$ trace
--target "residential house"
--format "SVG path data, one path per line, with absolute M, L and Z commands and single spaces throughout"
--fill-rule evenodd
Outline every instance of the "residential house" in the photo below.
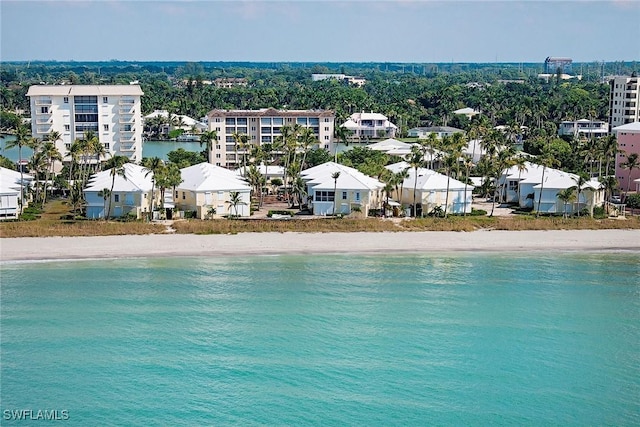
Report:
M 198 134 L 206 130 L 207 130 L 207 125 L 202 122 L 185 115 L 175 114 L 171 114 L 171 116 L 167 110 L 156 110 L 151 113 L 143 117 L 145 125 L 150 121 L 160 116 L 169 122 L 170 115 L 172 123 L 167 123 L 160 128 L 160 134 L 167 136 L 171 130 L 178 129 L 183 130 L 183 134 L 178 137 L 177 140 L 182 141 L 199 141 L 199 137 Z
M 213 217 L 221 217 L 227 215 L 237 215 L 241 217 L 250 217 L 251 187 L 236 172 L 204 162 L 180 170 L 183 182 L 176 187 L 174 197 L 174 202 L 178 210 L 196 212 L 196 217 L 202 219 Z M 234 206 L 230 203 L 232 191 L 238 193 L 240 202 Z
M 16 171 L 2 167 L 0 167 L 0 220 L 7 219 L 17 218 L 20 213 L 20 205 L 19 201 L 21 188 L 21 173 Z M 26 207 L 28 203 L 27 190 L 34 178 L 30 175 L 24 173 L 22 176 L 23 190 L 25 198 L 23 205 Z
M 480 114 L 480 111 L 474 109 L 469 107 L 465 107 L 454 111 L 453 114 L 458 115 L 463 115 L 470 119 L 479 114 Z
M 601 183 L 596 180 L 590 180 L 581 186 L 580 196 L 573 202 L 566 205 L 563 201 L 558 198 L 558 193 L 563 190 L 576 186 L 577 180 L 577 175 L 547 168 L 545 172 L 544 182 L 533 186 L 533 203 L 535 210 L 541 213 L 552 214 L 564 214 L 562 213 L 574 214 L 579 212 L 583 209 L 587 208 L 592 216 L 595 205 L 601 205 L 604 201 L 604 190 Z M 577 189 L 576 196 L 578 196 Z
M 417 144 L 413 143 L 413 144 L 403 142 L 392 138 L 390 138 L 373 144 L 367 145 L 367 149 L 368 148 L 375 151 L 381 151 L 389 155 L 400 156 L 404 156 L 411 153 L 411 147 Z
M 123 166 L 124 176 L 118 174 L 112 176 L 112 170 L 101 171 L 91 176 L 87 185 L 83 191 L 86 202 L 86 216 L 91 219 L 105 218 L 109 206 L 109 200 L 104 200 L 103 189 L 111 190 L 110 198 L 111 202 L 110 217 L 118 218 L 130 215 L 138 219 L 155 210 L 154 208 L 161 205 L 159 189 L 153 185 L 153 174 L 145 167 L 132 163 L 127 163 Z M 113 181 L 113 189 L 111 189 Z
M 318 81 L 330 79 L 341 81 L 345 81 L 352 85 L 360 87 L 366 83 L 366 79 L 362 77 L 349 76 L 344 74 L 316 74 L 312 74 L 312 81 Z
M 55 142 L 58 150 L 64 157 L 65 162 L 71 161 L 70 149 L 73 142 L 84 138 L 87 131 L 93 132 L 103 146 L 107 154 L 103 159 L 118 155 L 127 157 L 133 162 L 142 160 L 142 134 L 141 97 L 143 93 L 139 85 L 35 85 L 30 87 L 26 95 L 30 98 L 32 136 L 41 140 L 56 130 L 62 138 Z M 99 159 L 84 159 L 95 162 Z
M 640 178 L 640 169 L 633 169 L 629 177 L 629 169 L 623 168 L 628 156 L 634 153 L 640 155 L 640 122 L 634 122 L 612 128 L 615 133 L 616 133 L 619 151 L 616 157 L 615 175 L 619 183 L 620 188 L 625 192 L 633 189 L 633 181 Z
M 350 131 L 350 135 L 349 139 L 354 142 L 366 142 L 371 139 L 386 138 L 394 138 L 399 128 L 386 117 L 382 114 L 372 112 L 368 113 L 364 112 L 352 114 L 346 122 L 340 125 Z
M 386 166 L 393 174 L 406 169 L 408 176 L 403 180 L 401 194 L 394 194 L 394 199 L 398 201 L 404 206 L 414 206 L 414 195 L 418 215 L 426 215 L 438 207 L 444 209 L 446 204 L 447 213 L 455 214 L 470 213 L 472 204 L 474 187 L 430 169 L 423 168 L 413 169 L 405 161 Z
M 435 134 L 438 139 L 441 139 L 446 136 L 451 136 L 457 133 L 461 133 L 465 131 L 454 127 L 446 126 L 435 126 L 433 127 L 419 127 L 413 128 L 408 131 L 408 137 L 416 137 L 420 139 L 424 139 L 428 138 L 430 134 Z
M 606 136 L 609 132 L 609 126 L 607 122 L 596 120 L 581 119 L 576 121 L 562 121 L 558 129 L 558 136 L 567 136 L 589 138 L 594 138 Z
M 383 183 L 360 172 L 356 169 L 332 162 L 328 162 L 308 169 L 301 172 L 302 179 L 306 182 L 308 198 L 307 202 L 312 205 L 313 215 L 329 215 L 334 213 L 349 214 L 353 212 L 357 212 L 366 217 L 371 209 L 381 208 Z M 337 180 L 332 177 L 336 172 L 340 172 Z

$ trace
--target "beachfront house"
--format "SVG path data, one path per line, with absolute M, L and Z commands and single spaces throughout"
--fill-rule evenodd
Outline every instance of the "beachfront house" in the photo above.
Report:
M 367 217 L 370 209 L 376 209 L 380 207 L 383 199 L 382 191 L 384 184 L 379 181 L 364 174 L 355 169 L 332 162 L 328 162 L 302 171 L 301 176 L 306 183 L 308 196 L 307 203 L 311 205 L 314 215 L 330 215 L 336 213 L 348 215 L 355 212 Z
M 195 212 L 195 217 L 200 219 L 221 217 L 229 215 L 244 217 L 250 217 L 250 198 L 251 188 L 244 179 L 233 171 L 205 162 L 181 169 L 182 183 L 176 187 L 174 197 L 176 209 L 187 212 Z M 232 196 L 233 192 L 237 193 L 237 203 L 232 203 Z
M 593 210 L 595 206 L 600 205 L 604 202 L 604 190 L 601 183 L 596 180 L 590 180 L 581 186 L 579 198 L 577 190 L 575 190 L 576 200 L 566 204 L 558 197 L 558 193 L 569 188 L 576 186 L 578 176 L 574 174 L 547 168 L 545 172 L 544 182 L 533 186 L 533 205 L 538 212 L 548 214 L 575 214 L 586 208 L 593 216 Z
M 118 174 L 112 175 L 111 170 L 101 171 L 91 176 L 87 185 L 83 191 L 86 202 L 86 217 L 92 219 L 104 218 L 108 215 L 113 218 L 124 217 L 128 215 L 140 219 L 147 213 L 152 212 L 156 206 L 160 206 L 160 191 L 152 182 L 153 174 L 144 167 L 130 162 L 123 165 L 124 176 Z M 153 206 L 152 205 L 152 189 L 154 189 Z M 111 191 L 105 195 L 105 189 Z
M 386 154 L 394 156 L 398 156 L 402 157 L 407 155 L 411 153 L 411 147 L 417 144 L 413 143 L 413 144 L 400 141 L 393 138 L 389 138 L 382 141 L 372 144 L 365 146 L 371 150 L 384 152 Z
M 472 195 L 474 187 L 430 169 L 422 168 L 417 168 L 417 181 L 416 177 L 416 169 L 412 168 L 405 161 L 386 166 L 394 174 L 406 169 L 407 175 L 398 191 L 401 194 L 394 194 L 394 199 L 400 202 L 405 207 L 412 207 L 415 199 L 418 216 L 428 214 L 437 208 L 446 209 L 447 213 L 456 214 L 471 213 Z
M 0 167 L 0 220 L 7 219 L 16 219 L 20 213 L 20 201 L 21 183 L 22 181 L 24 200 L 23 206 L 27 207 L 29 198 L 28 193 L 28 189 L 34 179 L 33 176 L 23 173 L 21 178 L 20 172 L 2 167 Z

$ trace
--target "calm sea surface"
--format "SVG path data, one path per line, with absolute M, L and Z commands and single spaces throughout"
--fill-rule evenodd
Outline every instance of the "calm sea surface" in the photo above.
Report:
M 195 425 L 303 425 L 344 426 L 437 425 L 640 426 L 640 254 L 516 254 L 457 254 L 370 256 L 294 256 L 112 260 L 1 264 L 1 425 L 42 425 L 35 421 L 11 421 L 12 411 L 47 410 L 69 415 L 64 425 L 142 426 Z

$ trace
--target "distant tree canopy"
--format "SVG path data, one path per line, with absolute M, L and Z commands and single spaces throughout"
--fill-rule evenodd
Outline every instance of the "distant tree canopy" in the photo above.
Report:
M 32 84 L 127 84 L 138 81 L 143 91 L 142 108 L 145 114 L 157 109 L 165 109 L 175 114 L 184 114 L 199 119 L 212 109 L 255 109 L 268 107 L 294 109 L 330 109 L 335 111 L 338 122 L 345 120 L 353 112 L 372 111 L 384 114 L 401 129 L 401 137 L 410 128 L 420 126 L 449 125 L 468 130 L 472 123 L 465 117 L 451 114 L 458 108 L 471 107 L 481 111 L 493 126 L 515 124 L 539 129 L 546 120 L 556 122 L 581 118 L 606 119 L 608 111 L 608 84 L 601 82 L 603 64 L 598 62 L 581 64 L 583 79 L 557 82 L 554 78 L 547 82 L 536 77 L 543 69 L 543 63 L 515 64 L 412 64 L 390 63 L 300 63 L 200 62 L 140 62 L 104 61 L 100 62 L 54 62 L 4 63 L 0 73 L 3 82 L 1 92 L 3 110 L 29 109 L 26 91 Z M 342 73 L 364 77 L 368 82 L 362 87 L 335 80 L 312 81 L 311 76 L 314 72 Z M 221 89 L 205 82 L 219 77 L 243 77 L 248 85 Z M 636 62 L 604 64 L 610 74 L 630 74 L 640 68 Z M 186 79 L 196 84 L 185 84 Z
M 177 148 L 179 149 L 169 152 L 167 155 L 168 160 L 182 168 L 190 166 L 204 162 L 206 162 L 206 157 L 200 152 L 195 152 L 187 151 L 183 148 Z

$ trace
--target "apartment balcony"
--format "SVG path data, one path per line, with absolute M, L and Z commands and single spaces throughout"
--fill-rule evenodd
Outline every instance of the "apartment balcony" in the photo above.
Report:
M 120 149 L 119 151 L 124 152 L 132 152 L 136 151 L 136 147 L 135 144 L 125 144 L 121 142 Z
M 133 115 L 129 114 L 127 115 L 120 115 L 118 121 L 119 119 L 119 123 L 123 123 L 124 124 L 129 123 L 133 123 L 135 122 L 135 118 Z
M 634 108 L 636 107 L 636 103 L 634 102 L 627 102 L 626 104 L 625 102 L 625 107 L 628 108 Z
M 37 106 L 43 106 L 52 105 L 52 100 L 48 99 L 49 100 L 43 99 L 36 99 L 35 104 Z
M 43 116 L 50 117 L 52 114 L 52 109 L 48 109 L 47 111 L 37 110 L 36 111 L 36 116 Z
M 46 116 L 39 116 L 41 117 L 36 117 L 36 124 L 41 125 L 47 124 L 51 124 L 52 122 L 50 117 Z
M 122 115 L 133 114 L 135 111 L 134 106 L 132 105 L 123 105 L 125 106 L 120 106 L 118 113 Z
M 119 101 L 119 105 L 131 105 L 131 106 L 135 104 L 135 99 L 120 99 Z

